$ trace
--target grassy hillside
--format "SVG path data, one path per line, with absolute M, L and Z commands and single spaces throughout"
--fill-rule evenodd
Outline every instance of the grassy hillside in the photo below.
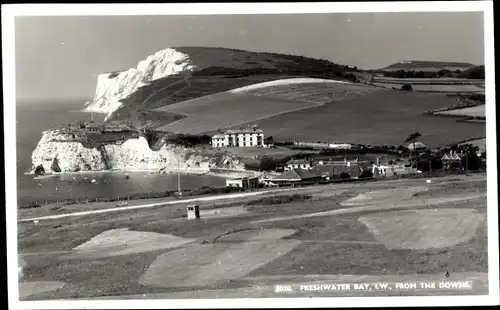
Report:
M 402 61 L 383 68 L 383 71 L 396 71 L 400 70 L 411 71 L 431 71 L 448 70 L 453 71 L 458 70 L 463 71 L 475 66 L 475 65 L 469 63 L 457 62 L 430 61 Z
M 459 75 L 461 78 L 472 79 L 485 79 L 485 69 L 484 65 L 480 65 L 482 66 L 476 66 L 469 69 Z
M 266 53 L 257 53 L 231 49 L 215 48 L 182 47 L 176 49 L 189 55 L 200 70 L 159 79 L 141 88 L 122 101 L 123 105 L 112 115 L 111 119 L 132 121 L 135 126 L 178 134 L 209 134 L 221 128 L 232 128 L 257 123 L 265 132 L 266 136 L 272 136 L 277 139 L 291 139 L 305 141 L 333 141 L 350 143 L 400 145 L 409 133 L 418 131 L 423 134 L 422 141 L 430 147 L 485 135 L 485 124 L 458 123 L 456 119 L 422 116 L 422 112 L 454 106 L 456 98 L 439 94 L 416 92 L 409 93 L 352 82 L 363 80 L 381 83 L 370 74 L 361 74 L 351 68 L 326 61 L 297 56 Z M 259 87 L 234 93 L 228 91 L 265 82 L 294 78 L 311 77 L 325 79 L 329 82 L 335 80 L 349 83 L 302 83 Z M 421 85 L 426 91 L 441 92 L 465 91 L 456 87 L 482 89 L 475 85 L 455 85 L 455 80 L 468 81 L 463 79 L 433 79 L 448 82 L 441 85 Z M 413 66 L 433 66 L 441 68 L 448 66 L 474 66 L 470 64 L 435 62 L 413 62 Z M 406 70 L 411 65 L 405 63 Z
M 320 106 L 272 117 L 255 123 L 268 135 L 272 135 L 275 139 L 307 141 L 323 141 L 355 143 L 378 145 L 401 145 L 409 133 L 419 131 L 422 135 L 421 141 L 430 147 L 461 141 L 471 137 L 484 136 L 486 129 L 484 124 L 470 124 L 457 122 L 455 118 L 441 118 L 421 115 L 426 111 L 451 106 L 456 102 L 456 98 L 439 94 L 421 93 L 410 93 L 387 90 L 374 93 L 366 96 L 334 102 Z
M 195 65 L 202 69 L 193 73 L 176 75 L 156 80 L 148 85 L 142 87 L 128 97 L 122 100 L 123 104 L 109 119 L 114 120 L 130 120 L 138 127 L 153 127 L 159 123 L 147 122 L 149 110 L 166 105 L 249 85 L 256 83 L 275 80 L 287 77 L 313 77 L 342 80 L 356 80 L 355 76 L 347 71 L 350 67 L 335 64 L 326 60 L 308 58 L 300 56 L 268 53 L 260 53 L 224 48 L 192 47 L 174 47 L 180 52 L 188 54 Z M 164 114 L 168 120 L 179 116 Z

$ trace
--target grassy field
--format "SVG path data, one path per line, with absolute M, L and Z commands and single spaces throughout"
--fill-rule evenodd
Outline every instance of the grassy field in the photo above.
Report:
M 225 149 L 232 154 L 237 156 L 240 158 L 253 158 L 265 156 L 269 156 L 275 158 L 291 156 L 296 154 L 301 153 L 301 151 L 282 147 L 270 148 L 254 148 L 240 147 L 231 148 Z M 315 153 L 319 151 L 308 151 L 308 153 Z M 225 148 L 220 148 L 223 149 Z
M 186 101 L 179 103 L 166 106 L 158 109 L 160 111 L 183 115 L 187 117 L 182 119 L 158 128 L 157 131 L 164 131 L 176 133 L 195 134 L 215 131 L 219 129 L 225 129 L 261 119 L 267 118 L 271 116 L 307 108 L 318 104 L 307 102 L 280 99 L 258 98 L 242 94 L 235 94 L 227 92 L 223 92 Z
M 455 93 L 484 93 L 484 88 L 479 85 L 463 84 L 424 84 L 408 82 L 394 83 L 384 83 L 376 82 L 372 84 L 379 87 L 383 87 L 391 89 L 393 88 L 400 89 L 403 84 L 407 83 L 411 83 L 413 91 L 426 92 L 432 92 Z
M 449 110 L 448 111 L 436 112 L 435 115 L 439 115 L 460 116 L 481 117 L 486 117 L 486 106 L 484 105 L 479 105 L 477 106 L 459 109 Z
M 389 65 L 382 70 L 391 71 L 405 70 L 426 71 L 437 71 L 445 69 L 451 71 L 459 70 L 463 71 L 474 67 L 474 65 L 469 63 L 457 62 L 430 61 L 403 61 Z
M 481 152 L 486 152 L 486 138 L 482 138 L 484 139 L 479 139 L 468 141 L 462 144 L 471 144 L 475 146 L 478 146 Z
M 443 279 L 444 270 L 449 270 L 452 279 L 463 280 L 476 273 L 473 294 L 484 292 L 484 280 L 480 274 L 487 273 L 487 237 L 485 221 L 476 221 L 477 229 L 464 230 L 469 225 L 461 225 L 460 210 L 465 209 L 479 217 L 486 213 L 486 199 L 470 201 L 464 200 L 425 207 L 426 197 L 410 197 L 416 206 L 407 209 L 426 209 L 421 211 L 355 212 L 335 215 L 253 224 L 256 221 L 282 215 L 298 215 L 344 208 L 342 201 L 363 193 L 426 184 L 421 180 L 398 180 L 385 182 L 303 188 L 300 194 L 312 194 L 311 200 L 272 205 L 254 205 L 249 201 L 234 201 L 230 204 L 215 202 L 200 205 L 203 216 L 200 220 L 187 221 L 184 217 L 185 206 L 181 204 L 147 210 L 136 210 L 57 220 L 43 221 L 38 225 L 31 223 L 19 223 L 19 250 L 26 264 L 20 284 L 21 296 L 28 300 L 59 298 L 89 298 L 101 296 L 190 292 L 195 295 L 216 290 L 219 298 L 230 296 L 228 289 L 246 289 L 250 287 L 266 289 L 266 285 L 310 280 L 320 274 L 327 280 L 355 283 L 361 281 L 394 281 L 418 276 L 419 280 Z M 377 220 L 385 218 L 385 214 L 391 215 L 395 223 L 407 221 L 416 230 L 421 229 L 422 211 L 443 214 L 454 210 L 455 216 L 446 218 L 448 243 L 436 248 L 392 248 L 386 245 L 399 240 L 398 225 L 394 225 L 386 236 L 380 240 L 360 219 L 368 216 Z M 466 188 L 470 194 L 486 191 L 484 177 L 474 181 L 465 177 L 434 179 L 431 188 L 437 188 L 432 198 L 462 195 Z M 421 233 L 408 235 L 421 244 L 430 237 Z M 409 295 L 419 293 L 397 291 L 391 295 Z M 444 234 L 435 228 L 427 230 L 429 234 Z M 426 221 L 432 226 L 441 221 Z M 446 294 L 463 294 L 458 291 L 450 291 Z
M 382 90 L 362 84 L 342 83 L 305 83 L 303 84 L 275 85 L 244 90 L 237 92 L 260 97 L 275 98 L 308 102 L 319 104 L 323 104 L 329 102 L 340 101 L 360 97 L 367 96 Z
M 486 128 L 484 124 L 477 124 L 457 123 L 455 119 L 447 119 L 425 116 L 421 114 L 426 111 L 451 106 L 455 103 L 455 99 L 450 97 L 437 94 L 384 91 L 363 97 L 331 103 L 321 106 L 269 118 L 255 123 L 268 135 L 272 135 L 276 139 L 292 139 L 302 141 L 336 141 L 346 143 L 356 143 L 378 145 L 398 145 L 403 143 L 408 133 L 419 131 L 422 135 L 421 141 L 429 147 L 448 144 L 454 141 L 459 142 L 471 137 L 484 136 Z
M 252 89 L 237 93 L 224 92 L 162 107 L 157 111 L 188 116 L 175 122 L 156 128 L 159 130 L 172 132 L 211 133 L 220 128 L 225 128 L 257 123 L 267 136 L 271 135 L 276 139 L 290 139 L 306 141 L 331 140 L 348 143 L 400 145 L 407 134 L 400 134 L 402 130 L 406 132 L 420 131 L 423 135 L 422 142 L 431 147 L 449 143 L 451 141 L 461 141 L 471 137 L 485 135 L 485 124 L 458 123 L 453 119 L 440 119 L 422 116 L 423 112 L 450 106 L 456 103 L 455 98 L 437 94 L 396 92 L 366 85 L 335 83 L 305 83 Z M 321 106 L 310 107 L 312 104 L 325 104 Z M 238 111 L 237 115 L 232 111 Z
M 160 119 L 152 124 L 145 124 L 141 119 L 145 118 L 144 111 L 150 110 L 166 105 L 183 101 L 261 82 L 270 81 L 287 77 L 319 77 L 337 80 L 346 80 L 345 67 L 325 60 L 308 58 L 300 56 L 280 54 L 251 52 L 240 50 L 224 48 L 196 47 L 175 47 L 177 51 L 187 54 L 198 69 L 194 72 L 187 72 L 162 78 L 152 81 L 148 84 L 141 87 L 126 98 L 121 100 L 122 106 L 114 112 L 110 119 L 132 121 L 135 126 L 155 126 L 161 123 Z
M 438 85 L 477 85 L 479 86 L 484 85 L 485 82 L 484 79 L 474 79 L 452 78 L 445 77 L 437 78 L 402 78 L 386 77 L 378 75 L 373 77 L 373 82 L 378 83 L 382 83 L 403 84 L 408 83 L 417 85 L 420 84 L 431 85 L 429 84 Z

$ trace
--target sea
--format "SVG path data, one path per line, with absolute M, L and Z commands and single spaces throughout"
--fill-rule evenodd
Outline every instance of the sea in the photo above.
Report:
M 125 172 L 90 172 L 59 174 L 53 176 L 40 178 L 27 174 L 31 169 L 31 155 L 41 137 L 43 131 L 50 129 L 56 126 L 81 120 L 90 120 L 90 113 L 80 111 L 83 107 L 85 100 L 73 100 L 69 101 L 33 102 L 21 101 L 16 103 L 16 123 L 17 187 L 18 205 L 24 205 L 38 201 L 53 200 L 96 198 L 114 196 L 125 196 L 133 194 L 153 192 L 161 192 L 178 189 L 178 177 L 176 173 L 170 174 L 159 174 L 152 172 L 126 172 L 130 177 L 125 179 Z M 210 175 L 194 175 L 182 174 L 180 178 L 181 189 L 186 190 L 207 186 L 224 186 L 225 180 L 219 177 Z M 94 113 L 94 121 L 99 122 L 104 120 L 105 114 Z

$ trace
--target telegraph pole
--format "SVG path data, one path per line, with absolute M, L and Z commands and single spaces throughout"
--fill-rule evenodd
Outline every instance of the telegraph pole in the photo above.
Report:
M 178 170 L 177 168 L 178 176 L 178 195 L 180 196 L 182 195 L 181 191 L 180 182 L 180 162 L 178 162 Z

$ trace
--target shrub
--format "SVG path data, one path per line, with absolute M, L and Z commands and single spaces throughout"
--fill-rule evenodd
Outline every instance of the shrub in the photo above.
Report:
M 305 194 L 306 195 L 295 194 L 293 195 L 288 195 L 269 197 L 265 197 L 260 199 L 252 200 L 245 204 L 248 205 L 267 205 L 284 204 L 294 202 L 304 201 L 310 199 L 312 196 Z
M 360 174 L 359 178 L 369 178 L 373 177 L 373 174 L 371 170 L 365 170 Z
M 405 84 L 401 86 L 401 90 L 407 91 L 411 91 L 413 90 L 411 85 L 409 84 Z
M 345 180 L 345 179 L 349 179 L 350 177 L 350 175 L 346 172 L 342 172 L 339 176 L 339 178 Z

